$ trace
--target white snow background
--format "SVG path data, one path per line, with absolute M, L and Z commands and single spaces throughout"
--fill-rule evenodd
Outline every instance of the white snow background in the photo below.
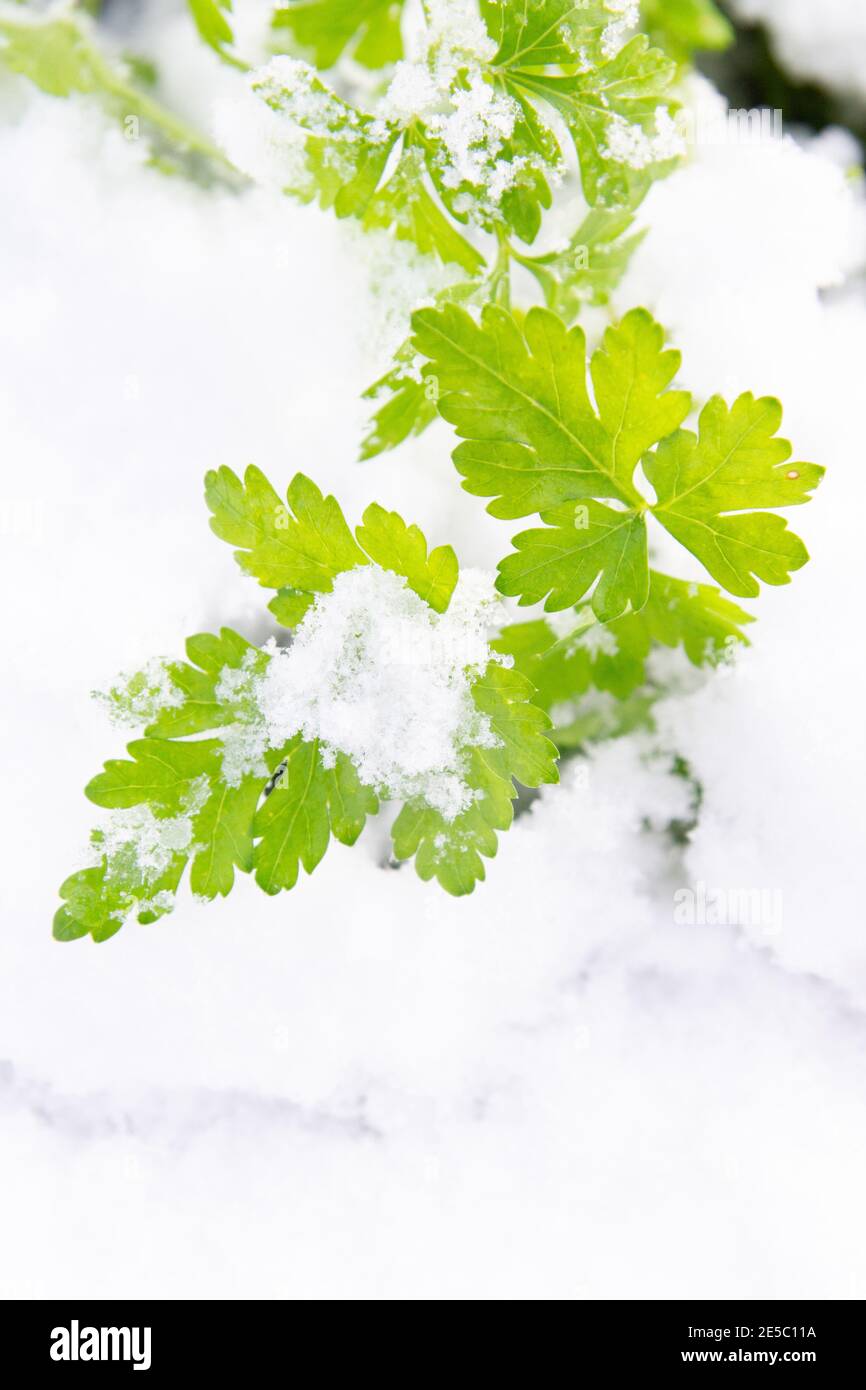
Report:
M 21 1297 L 283 1297 L 331 1299 L 854 1298 L 866 1297 L 866 947 L 864 937 L 863 401 L 866 382 L 863 197 L 841 170 L 852 154 L 843 138 L 707 149 L 652 193 L 644 211 L 651 230 L 617 296 L 618 310 L 646 303 L 684 353 L 683 382 L 699 393 L 778 393 L 796 454 L 828 468 L 815 501 L 791 518 L 813 555 L 789 587 L 763 591 L 751 650 L 735 669 L 664 705 L 658 734 L 599 747 L 584 778 L 571 771 L 516 822 L 473 897 L 457 901 L 387 862 L 386 825 L 374 823 L 353 850 L 333 844 L 314 876 L 273 900 L 242 876 L 230 898 L 202 908 L 182 893 L 175 913 L 152 927 L 128 926 L 105 946 L 51 941 L 57 885 L 79 863 L 94 812 L 80 789 L 123 745 L 88 693 L 153 654 L 181 655 L 183 636 L 226 622 L 257 641 L 266 635 L 265 596 L 210 533 L 201 488 L 206 468 L 256 462 L 281 489 L 299 468 L 337 495 L 351 521 L 374 499 L 422 525 L 432 545 L 452 541 L 463 564 L 493 568 L 511 533 L 458 487 L 447 426 L 363 466 L 355 462 L 366 410 L 358 394 L 382 370 L 400 313 L 418 290 L 411 265 L 381 282 L 393 251 L 369 252 L 353 230 L 264 189 L 235 197 L 162 177 L 92 109 L 6 83 L 0 96 L 0 454 L 4 630 L 0 1034 L 0 1294 Z M 673 891 L 693 884 L 781 893 L 782 929 L 676 924 Z M 170 87 L 203 122 L 231 77 L 170 17 L 158 31 Z M 660 827 L 688 811 L 688 785 L 668 772 L 673 754 L 687 758 L 705 793 L 691 845 L 672 851 Z

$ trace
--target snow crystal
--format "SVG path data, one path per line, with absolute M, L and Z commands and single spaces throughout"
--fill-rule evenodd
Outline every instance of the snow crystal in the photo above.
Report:
M 424 42 L 433 55 L 439 82 L 446 84 L 452 79 L 458 68 L 473 60 L 476 64 L 492 61 L 497 48 L 475 8 L 466 4 L 464 0 L 428 0 L 426 6 L 426 33 Z
M 233 723 L 220 730 L 222 745 L 222 769 L 224 779 L 229 786 L 236 787 L 249 775 L 267 777 L 268 769 L 264 756 L 268 746 L 267 733 L 256 703 L 256 692 L 261 673 L 261 653 L 253 649 L 246 653 L 239 667 L 224 667 L 216 686 L 216 698 L 221 704 L 230 705 L 237 717 Z
M 170 817 L 157 817 L 147 803 L 112 812 L 97 832 L 93 846 L 100 856 L 105 855 L 109 874 L 130 888 L 144 887 L 160 878 L 169 868 L 175 855 L 188 851 L 192 843 L 193 819 L 207 799 L 209 788 L 208 777 L 202 776 L 194 781 L 180 814 Z
M 424 63 L 401 60 L 396 66 L 393 78 L 379 108 L 381 116 L 401 124 L 407 124 L 417 117 L 423 116 L 436 108 L 442 102 L 442 91 L 434 81 L 428 66 Z
M 345 105 L 321 82 L 315 69 L 303 60 L 278 54 L 266 64 L 249 75 L 250 85 L 272 108 L 286 115 L 312 135 L 327 136 L 339 127 L 341 135 L 350 134 L 351 128 L 360 126 L 360 116 L 350 107 Z
M 618 17 L 609 23 L 602 34 L 601 45 L 603 55 L 607 59 L 613 59 L 624 45 L 639 22 L 640 14 L 639 0 L 607 0 L 606 10 L 617 13 Z
M 104 691 L 96 690 L 92 692 L 93 698 L 102 705 L 112 723 L 121 726 L 140 727 L 152 723 L 162 711 L 183 704 L 183 694 L 174 683 L 166 660 L 152 657 L 138 672 L 121 674 L 113 686 Z
M 686 141 L 676 122 L 666 107 L 658 106 L 654 114 L 655 133 L 647 133 L 640 124 L 630 122 L 615 114 L 611 116 L 607 131 L 607 147 L 604 152 L 607 157 L 617 162 L 624 163 L 635 169 L 644 169 L 650 165 L 681 157 L 686 151 Z
M 176 894 L 170 890 L 162 889 L 150 898 L 140 900 L 137 905 L 137 912 L 169 913 L 173 910 L 176 899 Z
M 455 91 L 452 96 L 452 113 L 445 115 L 433 116 L 428 123 L 429 129 L 440 136 L 450 160 L 444 167 L 443 181 L 447 187 L 455 188 L 465 181 L 474 185 L 485 185 L 497 156 L 512 133 L 519 113 L 518 103 L 510 96 L 499 94 L 478 74 L 471 77 L 468 89 Z
M 275 653 L 260 683 L 258 701 L 271 747 L 281 747 L 297 732 L 308 740 L 319 739 L 327 752 L 347 754 L 363 782 L 394 798 L 421 797 L 450 821 L 471 803 L 472 793 L 463 780 L 463 757 L 469 745 L 497 746 L 488 720 L 476 710 L 470 690 L 472 678 L 484 670 L 492 656 L 486 639 L 496 602 L 489 577 L 470 570 L 462 574 L 446 614 L 436 614 L 399 576 L 371 564 L 337 576 L 332 592 L 319 597 L 296 631 L 291 646 Z
M 252 86 L 245 86 L 227 96 L 220 96 L 211 106 L 210 121 L 215 139 L 234 166 L 265 187 L 276 190 L 304 188 L 310 178 L 305 151 L 306 133 L 286 120 L 271 104 L 261 99 Z

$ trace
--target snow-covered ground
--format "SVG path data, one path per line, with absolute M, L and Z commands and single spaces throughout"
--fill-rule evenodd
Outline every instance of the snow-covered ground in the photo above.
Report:
M 728 0 L 728 6 L 736 18 L 749 23 L 761 23 L 767 28 L 774 51 L 782 64 L 797 80 L 814 82 L 861 99 L 866 98 L 866 68 L 863 57 L 866 46 L 866 9 L 861 0 Z
M 300 467 L 336 493 L 353 518 L 370 499 L 400 510 L 471 566 L 492 567 L 512 532 L 459 489 L 444 424 L 390 456 L 359 466 L 363 389 L 376 374 L 419 274 L 380 249 L 375 263 L 352 230 L 268 192 L 207 193 L 143 167 L 140 153 L 86 108 L 28 95 L 0 127 L 0 441 L 5 629 L 2 927 L 0 967 L 0 1294 L 19 1296 L 406 1298 L 866 1297 L 866 944 L 863 925 L 864 645 L 862 635 L 866 301 L 856 274 L 866 263 L 863 198 L 844 178 L 845 141 L 702 148 L 691 165 L 654 190 L 645 211 L 651 230 L 618 294 L 618 308 L 647 303 L 684 351 L 683 380 L 701 395 L 747 389 L 781 395 L 796 453 L 829 469 L 816 500 L 795 519 L 814 557 L 789 587 L 764 592 L 747 657 L 661 710 L 658 733 L 607 745 L 521 816 L 473 897 L 456 901 L 387 863 L 386 827 L 374 822 L 353 851 L 337 845 L 292 894 L 269 900 L 243 878 L 229 899 L 202 908 L 183 896 L 174 915 L 149 928 L 128 927 L 107 944 L 51 942 L 57 884 L 78 863 L 93 813 L 80 788 L 122 745 L 88 692 L 155 653 L 178 654 L 183 635 L 227 622 L 257 641 L 267 633 L 259 591 L 209 532 L 201 492 L 205 469 L 254 461 L 280 486 Z M 701 889 L 762 892 L 767 909 L 752 927 L 703 921 Z M 671 849 L 661 827 L 690 813 L 691 785 L 670 771 L 679 754 L 704 788 L 698 826 L 687 848 Z

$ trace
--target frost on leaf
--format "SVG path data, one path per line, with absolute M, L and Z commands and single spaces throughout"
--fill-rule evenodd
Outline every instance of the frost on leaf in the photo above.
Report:
M 55 919 L 55 935 L 63 939 L 91 933 L 98 941 L 114 934 L 132 914 L 141 922 L 152 922 L 172 909 L 180 880 L 188 864 L 192 891 L 205 899 L 231 891 L 235 867 L 248 872 L 252 865 L 251 819 L 260 785 L 252 778 L 231 789 L 221 779 L 221 747 L 217 739 L 181 743 L 153 737 L 129 744 L 130 761 L 113 760 L 85 789 L 90 800 L 111 813 L 91 838 L 95 863 L 66 879 L 60 890 L 65 901 Z
M 812 463 L 790 464 L 791 444 L 777 436 L 782 411 L 778 401 L 743 395 L 730 407 L 714 396 L 701 411 L 698 435 L 681 427 L 693 404 L 690 393 L 670 388 L 680 366 L 680 354 L 665 347 L 663 330 L 644 309 L 633 310 L 608 330 L 587 364 L 586 335 L 545 309 L 533 308 L 521 324 L 507 311 L 488 305 L 479 324 L 456 305 L 416 312 L 414 345 L 439 384 L 438 410 L 464 440 L 453 453 L 467 492 L 493 499 L 487 510 L 507 520 L 538 512 L 543 525 L 516 534 L 513 551 L 500 562 L 497 589 L 525 605 L 543 600 L 548 612 L 571 607 L 588 595 L 595 616 L 605 623 L 644 606 L 649 596 L 648 518 L 653 518 L 699 559 L 712 577 L 735 596 L 755 596 L 760 582 L 783 585 L 808 558 L 805 547 L 773 510 L 806 502 L 824 471 Z M 655 490 L 655 501 L 641 486 L 641 479 Z
M 150 723 L 163 711 L 180 705 L 183 700 L 182 692 L 174 683 L 167 662 L 153 657 L 138 672 L 122 674 L 113 685 L 104 691 L 93 691 L 94 698 L 102 704 L 112 723 L 137 727 Z
M 487 22 L 499 45 L 492 64 L 500 72 L 507 91 L 520 101 L 531 103 L 544 125 L 544 107 L 556 112 L 566 127 L 578 159 L 585 198 L 591 206 L 636 206 L 653 178 L 663 174 L 686 150 L 675 124 L 671 90 L 676 74 L 675 65 L 659 50 L 651 47 L 645 34 L 632 34 L 640 14 L 634 0 L 591 0 L 577 6 L 569 0 L 542 0 L 534 5 L 484 5 Z
M 333 838 L 351 846 L 383 798 L 404 801 L 408 817 L 398 818 L 394 853 L 410 858 L 408 822 L 417 828 L 418 871 L 454 892 L 469 891 L 481 872 L 477 856 L 495 853 L 496 831 L 509 827 L 515 778 L 529 785 L 556 780 L 555 748 L 544 736 L 548 716 L 530 704 L 531 687 L 489 643 L 499 604 L 489 576 L 459 569 L 450 546 L 429 549 L 420 529 L 373 503 L 353 535 L 336 501 L 297 474 L 282 501 L 258 469 L 248 469 L 243 480 L 224 467 L 206 478 L 214 532 L 235 546 L 242 570 L 276 592 L 275 611 L 294 628 L 289 644 L 254 646 L 229 629 L 188 639 L 187 660 L 151 663 L 114 686 L 104 700 L 127 721 L 146 723 L 144 736 L 128 746 L 129 759 L 109 761 L 86 793 L 105 814 L 91 841 L 91 863 L 63 883 L 55 936 L 108 938 L 131 916 L 148 923 L 171 911 L 185 871 L 194 895 L 204 900 L 231 891 L 236 870 L 250 873 L 267 894 L 294 887 L 301 868 L 312 873 Z M 435 826 L 433 860 L 427 832 Z
M 277 13 L 277 27 L 294 35 L 293 56 L 279 55 L 249 77 L 252 89 L 299 139 L 282 142 L 271 131 L 267 144 L 286 146 L 284 189 L 406 243 L 473 278 L 474 301 L 510 303 L 509 263 L 520 263 L 540 281 L 548 305 L 571 320 L 584 302 L 602 303 L 618 280 L 638 239 L 624 235 L 653 180 L 669 172 L 685 150 L 672 93 L 677 65 L 636 30 L 640 17 L 638 0 L 541 0 L 533 5 L 427 0 L 417 33 L 409 27 L 406 48 L 377 85 L 361 82 L 346 63 L 325 83 L 306 59 L 328 68 L 354 44 L 366 25 L 383 19 L 381 7 L 327 1 L 289 5 Z M 425 429 L 435 414 L 423 384 L 410 371 L 414 354 L 399 350 L 393 364 L 366 393 L 381 402 L 361 452 L 370 457 Z M 532 258 L 526 249 L 535 241 L 556 189 L 568 175 L 576 157 L 588 216 L 567 245 Z M 495 235 L 499 259 L 486 265 L 478 232 Z
M 491 740 L 468 750 L 465 777 L 472 796 L 466 809 L 451 820 L 422 799 L 410 800 L 399 813 L 393 828 L 394 854 L 399 860 L 415 856 L 417 871 L 424 880 L 435 877 L 443 888 L 455 895 L 467 894 L 485 874 L 482 856 L 491 858 L 497 851 L 497 831 L 507 830 L 512 822 L 513 778 L 531 788 L 558 780 L 554 749 L 546 735 L 550 720 L 533 703 L 533 685 L 517 671 L 491 663 L 484 675 L 473 684 L 471 697 L 493 736 Z
M 291 5 L 278 13 L 278 26 L 294 33 L 298 56 L 279 55 L 250 77 L 252 90 L 305 136 L 306 163 L 300 176 L 287 172 L 286 189 L 372 227 L 384 227 L 442 260 L 475 272 L 482 263 L 479 253 L 454 227 L 455 222 L 511 234 L 531 244 L 568 164 L 559 133 L 564 127 L 577 155 L 585 198 L 592 206 L 635 208 L 654 178 L 666 172 L 684 151 L 670 94 L 676 66 L 634 29 L 639 14 L 635 0 L 593 0 L 579 6 L 556 0 L 529 6 L 483 4 L 480 9 L 456 0 L 433 0 L 425 7 L 426 25 L 412 52 L 397 62 L 388 84 L 353 101 L 343 99 L 317 76 L 305 56 L 328 68 L 361 26 L 375 17 L 370 7 L 332 4 Z
M 366 229 L 388 229 L 400 240 L 411 240 L 420 250 L 474 273 L 484 260 L 448 220 L 433 199 L 422 177 L 425 147 L 405 131 L 400 120 L 387 115 L 387 105 L 381 113 L 365 112 L 339 98 L 303 60 L 280 56 L 250 76 L 252 91 L 303 135 L 303 163 L 298 171 L 296 159 L 286 169 L 286 191 L 306 201 L 316 199 L 322 207 L 332 208 L 338 217 L 356 217 Z
M 259 686 L 258 699 L 271 747 L 279 747 L 297 733 L 306 742 L 318 741 L 325 765 L 333 765 L 339 753 L 348 757 L 362 781 L 387 800 L 420 797 L 451 821 L 472 799 L 462 771 L 467 747 L 493 745 L 491 729 L 472 701 L 472 683 L 485 669 L 491 657 L 486 638 L 494 592 L 471 593 L 472 573 L 467 571 L 444 612 L 439 613 L 413 591 L 402 576 L 373 564 L 339 575 L 330 594 L 318 598 L 300 625 L 290 646 L 274 655 Z

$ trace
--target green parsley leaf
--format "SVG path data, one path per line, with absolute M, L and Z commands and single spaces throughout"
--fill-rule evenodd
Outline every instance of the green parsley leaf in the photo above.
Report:
M 288 487 L 286 505 L 259 469 L 251 465 L 245 472 L 243 481 L 226 466 L 205 475 L 205 498 L 212 513 L 211 528 L 217 536 L 240 548 L 234 553 L 242 571 L 256 578 L 262 587 L 298 591 L 308 596 L 305 604 L 299 598 L 296 610 L 306 610 L 313 594 L 330 592 L 335 575 L 368 562 L 354 540 L 337 501 L 332 496 L 324 497 L 314 482 L 298 473 Z
M 164 705 L 146 728 L 146 734 L 153 737 L 176 738 L 230 725 L 249 715 L 249 710 L 244 708 L 243 697 L 234 702 L 218 694 L 217 688 L 225 670 L 254 670 L 261 672 L 267 663 L 263 653 L 231 629 L 223 628 L 218 636 L 206 633 L 194 635 L 187 640 L 186 647 L 189 662 L 166 662 L 166 671 L 172 686 L 180 697 L 176 704 Z
M 273 14 L 272 29 L 275 38 L 282 41 L 291 40 L 291 49 L 323 70 L 332 67 L 344 53 L 363 66 L 376 69 L 398 60 L 403 52 L 400 24 L 403 0 L 284 0 Z
M 635 207 L 653 179 L 669 171 L 680 154 L 673 126 L 672 87 L 677 67 L 641 33 L 626 41 L 621 10 L 600 0 L 577 4 L 570 0 L 545 0 L 533 5 L 483 5 L 485 20 L 499 47 L 491 65 L 508 93 L 524 102 L 541 102 L 554 109 L 567 127 L 579 161 L 584 195 L 591 205 Z M 549 71 L 554 65 L 566 70 L 559 73 Z
M 516 668 L 531 680 L 536 690 L 535 703 L 549 713 L 556 704 L 577 699 L 591 689 L 608 692 L 620 700 L 625 700 L 647 683 L 646 661 L 654 647 L 681 648 L 693 666 L 713 666 L 725 661 L 737 645 L 749 645 L 742 628 L 755 619 L 725 597 L 714 586 L 690 583 L 651 570 L 648 600 L 640 612 L 630 612 L 600 628 L 592 609 L 576 610 L 574 630 L 560 638 L 545 618 L 506 626 L 493 644 L 494 650 L 513 657 Z
M 395 352 L 392 367 L 364 392 L 363 398 L 382 403 L 374 414 L 361 449 L 361 459 L 368 459 L 397 446 L 407 438 L 421 434 L 437 415 L 438 385 L 435 380 L 426 381 L 421 373 L 418 355 L 410 336 Z M 459 282 L 440 291 L 434 301 L 437 306 L 450 302 L 469 304 L 482 304 L 492 301 L 496 292 L 495 280 L 488 277 L 481 281 Z
M 260 807 L 255 817 L 254 834 L 257 840 L 254 855 L 256 882 L 269 896 L 296 885 L 300 865 L 309 874 L 315 869 L 327 850 L 331 834 L 345 845 L 353 845 L 362 831 L 368 814 L 376 814 L 379 800 L 372 791 L 361 784 L 350 761 L 340 754 L 332 768 L 325 768 L 317 739 L 308 743 L 296 738 L 277 759 L 280 771 L 274 787 Z
M 224 628 L 218 635 L 198 634 L 186 642 L 187 662 L 151 662 L 105 696 L 110 713 L 119 720 L 146 725 L 144 737 L 128 745 L 128 760 L 111 760 L 87 788 L 88 798 L 113 815 L 91 838 L 96 862 L 65 880 L 54 928 L 57 939 L 108 939 L 130 916 L 149 923 L 173 909 L 176 891 L 188 866 L 192 891 L 203 899 L 230 892 L 236 871 L 251 872 L 269 895 L 295 886 L 301 868 L 312 873 L 332 838 L 353 845 L 380 802 L 346 754 L 296 734 L 277 748 L 260 703 L 260 682 L 275 654 Z M 214 532 L 236 546 L 241 569 L 278 592 L 271 606 L 291 626 L 298 624 L 317 595 L 330 593 L 337 575 L 370 564 L 399 575 L 435 614 L 446 613 L 459 576 L 456 556 L 448 545 L 430 550 L 421 531 L 375 503 L 367 508 L 353 538 L 339 505 L 300 473 L 290 483 L 285 505 L 260 471 L 249 467 L 243 480 L 224 467 L 206 478 Z M 417 868 L 425 877 L 435 874 L 450 892 L 468 892 L 483 872 L 478 855 L 496 852 L 496 830 L 509 828 L 515 779 L 531 786 L 556 779 L 555 748 L 541 732 L 550 725 L 547 716 L 529 702 L 531 687 L 525 677 L 492 661 L 482 675 L 470 674 L 469 689 L 480 719 L 470 745 L 460 750 L 460 774 L 476 795 L 468 809 L 450 822 L 415 796 L 395 830 L 398 857 L 419 853 Z
M 394 365 L 364 392 L 364 399 L 383 401 L 372 417 L 360 451 L 361 460 L 366 460 L 397 446 L 408 438 L 421 434 L 437 416 L 436 397 L 422 379 L 415 379 L 410 370 L 414 354 L 409 343 L 407 352 L 403 347 L 395 356 Z
M 498 845 L 496 832 L 509 829 L 513 815 L 512 802 L 516 794 L 513 778 L 529 788 L 558 781 L 555 747 L 544 734 L 551 721 L 531 703 L 532 685 L 519 672 L 491 663 L 472 689 L 477 710 L 486 716 L 501 746 L 471 748 L 465 781 L 478 794 L 469 808 L 448 823 L 439 812 L 419 802 L 408 802 L 399 813 L 392 830 L 395 857 L 400 861 L 415 856 L 416 871 L 425 882 L 435 877 L 442 887 L 454 896 L 472 893 L 476 882 L 486 878 L 482 857 L 495 857 Z
M 758 579 L 773 586 L 789 583 L 791 573 L 805 565 L 809 555 L 801 539 L 787 530 L 787 521 L 773 513 L 751 510 L 758 507 L 782 507 L 806 503 L 825 470 L 811 463 L 790 464 L 791 445 L 776 435 L 782 420 L 782 405 L 773 398 L 757 399 L 746 392 L 729 408 L 720 396 L 714 396 L 701 411 L 698 436 L 681 429 L 644 460 L 644 470 L 658 497 L 652 511 L 663 526 L 701 561 L 710 574 L 732 594 L 752 598 L 759 593 Z
M 652 707 L 671 687 L 650 676 L 646 660 L 658 647 L 681 648 L 694 667 L 726 668 L 732 663 L 736 650 L 749 642 L 741 628 L 754 619 L 711 586 L 694 584 L 651 571 L 648 602 L 639 613 L 630 613 L 601 626 L 589 606 L 575 612 L 573 630 L 559 637 L 546 618 L 507 625 L 493 644 L 494 649 L 513 658 L 515 669 L 529 677 L 535 689 L 534 702 L 549 714 L 554 724 L 550 737 L 562 753 L 653 726 Z
M 304 176 L 287 185 L 287 190 L 306 200 L 316 197 L 323 208 L 333 208 L 338 217 L 363 216 L 380 180 L 392 150 L 400 136 L 398 128 L 361 111 L 340 97 L 303 61 L 280 57 L 252 76 L 252 89 L 272 110 L 287 117 L 294 127 L 307 134 L 304 146 L 306 157 Z
M 505 595 L 519 598 L 522 605 L 545 600 L 549 611 L 574 606 L 598 580 L 592 599 L 593 610 L 602 623 L 617 617 L 630 607 L 638 611 L 647 601 L 649 586 L 646 528 L 641 516 L 631 511 L 618 511 L 591 500 L 577 510 L 572 503 L 540 513 L 544 528 L 524 531 L 512 538 L 515 551 L 500 562 L 499 590 Z
M 223 60 L 234 66 L 246 71 L 247 65 L 229 51 L 234 43 L 234 33 L 225 15 L 232 13 L 232 0 L 188 0 L 188 6 L 200 36 Z
M 99 806 L 119 813 L 138 808 L 141 815 L 121 820 L 111 832 L 95 831 L 92 842 L 100 862 L 69 877 L 60 888 L 65 901 L 54 930 L 64 940 L 90 932 L 96 940 L 108 939 L 133 912 L 140 922 L 152 922 L 172 909 L 176 890 L 188 863 L 192 891 L 205 899 L 227 894 L 233 886 L 235 868 L 248 873 L 253 865 L 252 822 L 262 780 L 250 775 L 232 788 L 222 776 L 222 742 L 212 739 L 184 743 L 150 736 L 128 745 L 131 761 L 111 760 L 85 790 L 89 799 Z M 86 930 L 80 932 L 71 925 L 72 920 Z
M 685 61 L 697 50 L 720 50 L 729 46 L 734 37 L 734 28 L 711 0 L 641 0 L 642 23 L 652 42 L 660 45 L 679 61 Z
M 458 560 L 451 546 L 437 547 L 428 556 L 425 538 L 417 526 L 407 526 L 397 513 L 387 511 L 377 504 L 373 504 L 364 511 L 363 523 L 356 531 L 358 541 L 373 562 L 404 577 L 414 591 L 438 613 L 446 611 L 458 577 Z
M 590 603 L 602 622 L 643 605 L 649 592 L 646 521 L 652 515 L 702 562 L 712 576 L 735 596 L 756 596 L 759 583 L 781 584 L 809 558 L 801 540 L 789 532 L 783 518 L 752 508 L 790 506 L 806 501 L 824 472 L 817 464 L 789 464 L 791 444 L 775 435 L 782 420 L 779 402 L 743 395 L 730 408 L 717 396 L 701 412 L 699 436 L 679 428 L 692 406 L 689 393 L 668 389 L 680 366 L 680 354 L 665 348 L 663 330 L 644 309 L 633 310 L 606 332 L 589 365 L 594 401 L 589 400 L 585 335 L 546 310 L 532 309 L 522 324 L 500 307 L 486 307 L 478 325 L 464 309 L 448 305 L 416 312 L 414 347 L 430 360 L 422 375 L 437 382 L 440 412 L 466 440 L 453 452 L 467 492 L 495 499 L 487 509 L 496 517 L 513 518 L 538 511 L 545 526 L 515 536 L 515 552 L 500 562 L 499 590 L 526 604 L 543 600 L 549 612 L 575 604 L 598 579 Z M 639 464 L 657 496 L 654 502 L 641 491 L 634 476 Z
M 633 253 L 646 234 L 644 230 L 627 237 L 634 222 L 634 214 L 630 209 L 608 210 L 601 207 L 590 210 L 564 248 L 536 257 L 525 256 L 513 248 L 511 253 L 515 260 L 532 273 L 544 293 L 546 305 L 568 323 L 574 322 L 583 305 L 605 305 L 623 276 Z

